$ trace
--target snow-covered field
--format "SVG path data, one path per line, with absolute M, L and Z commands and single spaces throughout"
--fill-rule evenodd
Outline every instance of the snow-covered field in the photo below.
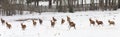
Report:
M 41 15 L 36 13 L 30 14 L 21 15 L 7 16 L 0 16 L 0 18 L 2 18 L 12 25 L 12 27 L 13 28 L 9 29 L 5 26 L 7 25 L 5 24 L 2 25 L 0 22 L 0 37 L 119 37 L 120 35 L 119 36 L 120 32 L 120 20 L 119 18 L 120 14 L 119 11 L 120 13 L 119 9 L 118 11 L 88 11 L 84 12 L 83 10 L 83 12 L 67 13 L 61 13 L 55 12 L 57 13 L 51 12 L 46 12 L 41 14 Z M 38 20 L 35 21 L 37 21 L 37 25 L 35 26 L 33 26 L 32 21 L 33 20 L 21 21 L 16 21 L 14 20 L 23 19 L 27 19 L 30 18 L 34 18 L 39 19 L 40 17 L 43 21 L 43 23 L 44 24 L 40 25 Z M 90 27 L 89 18 L 93 18 L 91 19 L 95 20 L 97 19 L 103 21 L 104 25 L 103 23 L 103 26 L 98 26 L 96 23 L 95 26 L 93 26 L 91 25 Z M 73 28 L 69 29 L 69 25 L 67 21 L 66 20 L 67 19 L 66 16 L 69 16 L 71 19 L 76 25 L 76 29 Z M 50 20 L 53 18 L 51 17 L 55 17 L 57 20 L 57 21 L 54 28 L 51 27 Z M 110 26 L 108 22 L 109 18 L 110 20 L 114 20 L 115 22 L 115 26 Z M 25 30 L 22 30 L 20 22 L 21 23 L 23 23 L 27 26 Z M 64 24 L 61 24 L 61 20 L 62 18 L 65 19 L 65 22 Z

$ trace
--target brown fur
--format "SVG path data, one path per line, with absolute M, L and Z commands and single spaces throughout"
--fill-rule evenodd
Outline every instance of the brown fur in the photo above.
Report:
M 115 22 L 110 20 L 108 20 L 109 25 L 115 25 Z
M 99 25 L 103 25 L 103 22 L 98 20 L 96 20 L 96 23 Z
M 4 21 L 1 17 L 1 22 L 2 24 L 5 23 L 5 19 Z
M 65 21 L 63 18 L 61 21 L 61 23 L 62 25 Z
M 58 21 L 53 17 L 52 17 L 53 21 Z
M 11 23 L 10 25 L 7 21 L 6 24 L 6 25 L 10 30 L 12 26 L 11 27 Z
M 37 22 L 34 20 L 32 20 L 34 26 L 36 26 Z
M 74 27 L 74 29 L 76 29 L 75 24 L 75 23 L 71 21 L 69 16 L 67 16 L 67 20 L 69 24 L 70 28 L 69 29 L 72 27 Z
M 95 21 L 90 18 L 89 17 L 90 25 L 92 24 L 95 25 Z
M 71 27 L 75 27 L 73 28 L 76 29 L 75 24 L 74 22 L 69 21 L 69 25 L 70 27 L 69 30 Z
M 55 25 L 55 21 L 51 20 L 51 27 L 54 27 Z
M 43 21 L 41 20 L 43 19 L 39 19 L 39 22 L 41 25 Z
M 25 30 L 26 26 L 26 24 L 25 26 L 22 22 L 21 24 L 22 30 Z

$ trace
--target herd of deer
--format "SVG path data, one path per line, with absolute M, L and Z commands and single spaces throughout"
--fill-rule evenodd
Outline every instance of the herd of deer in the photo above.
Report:
M 98 24 L 96 25 L 103 25 L 103 21 L 99 20 L 96 19 L 96 21 L 92 20 L 93 19 L 89 18 L 90 24 L 91 26 L 91 24 L 94 25 L 95 25 L 95 22 Z M 109 25 L 115 25 L 115 22 L 112 20 L 108 20 Z
M 12 27 L 11 24 L 10 24 L 1 18 L 1 22 L 2 24 L 6 23 L 6 26 L 10 29 Z
M 99 25 L 103 25 L 103 21 L 97 20 L 96 18 L 96 21 L 90 18 L 89 19 L 90 25 L 95 25 L 96 22 L 98 26 Z M 77 25 L 72 21 L 71 20 L 71 19 L 68 15 L 67 17 L 67 21 L 69 25 L 69 30 L 72 26 L 75 30 L 76 29 L 75 25 Z M 1 17 L 1 22 L 2 24 L 6 24 L 6 27 L 10 29 L 11 29 L 12 25 L 7 22 L 3 19 Z M 51 22 L 51 27 L 54 27 L 57 20 L 57 18 L 56 20 L 53 16 L 50 22 Z M 115 25 L 115 22 L 111 20 L 108 20 L 109 25 Z M 25 30 L 26 26 L 25 24 L 21 23 L 21 26 L 22 30 Z M 65 23 L 65 19 L 62 18 L 61 20 L 61 24 Z M 34 20 L 32 20 L 34 26 L 36 26 L 37 22 Z M 41 19 L 39 19 L 39 23 L 42 24 L 43 22 L 43 20 Z
M 7 28 L 10 29 L 12 28 L 12 25 L 8 23 L 8 22 L 1 18 L 1 23 L 6 25 Z M 25 30 L 26 26 L 25 24 L 21 23 L 21 26 L 22 30 Z M 32 20 L 34 26 L 36 26 L 37 22 L 34 20 Z M 42 24 L 42 20 L 40 18 L 39 20 L 40 24 Z

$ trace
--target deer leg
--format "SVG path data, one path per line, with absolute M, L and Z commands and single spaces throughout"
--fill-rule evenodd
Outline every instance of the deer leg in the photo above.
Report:
M 75 25 L 74 28 L 75 29 L 76 29 Z
M 69 26 L 69 31 L 71 28 L 71 26 Z

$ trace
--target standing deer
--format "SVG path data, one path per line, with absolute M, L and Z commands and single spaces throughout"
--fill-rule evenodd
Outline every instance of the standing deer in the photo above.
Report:
M 1 23 L 4 24 L 5 22 L 6 21 L 1 18 Z
M 21 24 L 22 30 L 25 30 L 26 26 L 26 24 L 25 26 L 22 22 Z
M 89 17 L 90 25 L 92 24 L 95 25 L 95 21 L 90 18 Z
M 69 16 L 67 16 L 67 20 L 69 24 L 70 28 L 69 29 L 72 27 L 74 27 L 74 29 L 76 29 L 75 24 L 75 23 L 71 21 Z
M 10 30 L 12 26 L 11 27 L 11 23 L 10 25 L 7 21 L 6 24 L 6 25 Z
M 74 22 L 70 21 L 69 20 L 69 24 L 70 28 L 69 29 L 72 27 L 74 27 L 74 29 L 76 29 L 75 24 Z
M 66 21 L 62 18 L 61 23 L 62 24 Z
M 34 20 L 32 20 L 34 26 L 36 26 L 37 22 Z
M 103 25 L 103 22 L 98 20 L 96 20 L 96 23 L 99 25 Z
M 70 21 L 70 17 L 68 15 L 67 17 L 67 21 L 69 22 Z
M 51 27 L 54 27 L 55 25 L 55 21 L 51 20 Z
M 41 20 L 43 19 L 39 19 L 39 22 L 41 25 L 43 21 Z
M 115 25 L 115 22 L 110 20 L 108 20 L 109 25 Z

